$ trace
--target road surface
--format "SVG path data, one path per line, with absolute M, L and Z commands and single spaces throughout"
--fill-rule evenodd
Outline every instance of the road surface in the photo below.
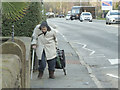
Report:
M 94 77 L 93 80 L 98 86 L 98 87 L 113 88 L 115 87 L 116 89 L 118 86 L 118 79 L 120 79 L 120 78 L 118 75 L 118 25 L 114 24 L 115 25 L 106 25 L 104 20 L 93 20 L 93 22 L 89 22 L 85 21 L 86 22 L 80 22 L 79 20 L 75 20 L 71 21 L 72 20 L 66 20 L 63 18 L 51 18 L 53 19 L 48 19 L 48 23 L 52 25 L 56 30 L 66 41 L 70 43 L 70 44 L 74 49 L 79 56 L 84 65 L 87 67 L 88 71 L 88 72 L 92 73 L 90 78 Z

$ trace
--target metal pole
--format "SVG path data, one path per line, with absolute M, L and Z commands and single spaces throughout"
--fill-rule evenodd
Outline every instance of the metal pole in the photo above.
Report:
M 62 0 L 60 0 L 60 15 L 62 11 Z
M 41 8 L 42 20 L 44 18 L 43 15 L 44 15 L 43 4 L 43 0 L 41 0 Z
M 80 7 L 81 5 L 81 0 L 80 1 Z
M 32 80 L 33 69 L 34 61 L 34 57 L 35 49 L 33 49 L 32 56 L 32 62 L 31 73 L 31 78 Z
M 14 25 L 12 25 L 12 42 L 14 42 Z
M 98 18 L 98 12 L 99 8 L 98 7 L 99 7 L 98 4 L 98 0 L 97 0 L 97 11 L 96 18 Z

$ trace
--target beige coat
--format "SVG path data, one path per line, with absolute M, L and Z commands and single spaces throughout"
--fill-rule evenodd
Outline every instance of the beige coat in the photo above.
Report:
M 39 29 L 40 24 L 36 26 L 33 32 L 33 36 L 32 34 L 33 39 L 31 43 L 32 45 L 35 44 L 37 45 L 36 51 L 37 57 L 40 61 L 41 59 L 41 58 L 43 50 L 44 48 L 46 56 L 47 60 L 48 60 L 52 59 L 56 57 L 56 51 L 57 43 L 56 32 L 54 30 L 48 31 L 47 31 L 46 35 L 43 34 L 39 36 L 38 35 L 43 32 Z

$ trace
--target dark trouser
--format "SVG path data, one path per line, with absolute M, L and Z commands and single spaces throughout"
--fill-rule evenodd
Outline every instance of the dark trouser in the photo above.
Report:
M 46 57 L 44 49 L 43 51 L 41 60 L 39 60 L 39 66 L 38 70 L 40 71 L 44 71 L 44 70 L 46 66 Z M 56 58 L 54 58 L 50 60 L 47 60 L 48 66 L 48 70 L 50 70 L 48 71 L 53 70 L 54 72 L 56 63 Z

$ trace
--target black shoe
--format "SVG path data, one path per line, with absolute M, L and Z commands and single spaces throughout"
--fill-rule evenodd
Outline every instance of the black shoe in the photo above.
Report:
M 49 78 L 54 79 L 55 79 L 54 72 L 55 71 L 51 70 L 49 72 Z
M 43 75 L 43 71 L 39 71 L 38 78 L 41 79 Z

